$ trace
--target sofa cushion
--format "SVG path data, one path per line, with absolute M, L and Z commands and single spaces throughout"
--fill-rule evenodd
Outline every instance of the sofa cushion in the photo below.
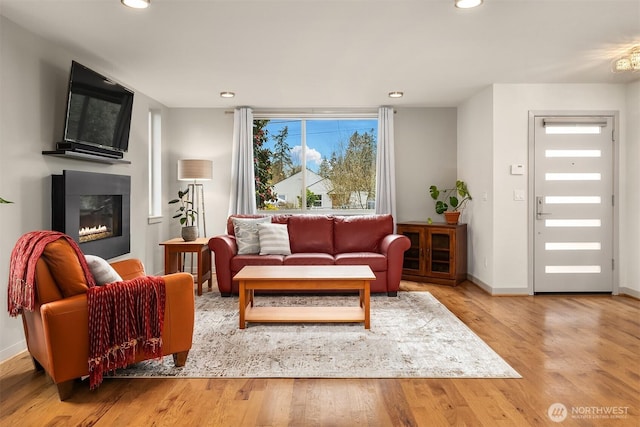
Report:
M 238 254 L 242 255 L 245 254 L 258 254 L 260 251 L 260 246 L 258 228 L 258 223 L 268 223 L 271 221 L 269 217 L 263 217 L 259 218 L 232 218 L 234 226 L 234 232 L 238 249 Z
M 333 265 L 335 262 L 333 255 L 322 253 L 296 253 L 285 257 L 284 261 L 284 265 Z
M 293 215 L 289 217 L 288 223 L 291 248 L 291 253 L 321 253 L 334 254 L 333 236 L 334 230 L 333 217 L 325 215 Z
M 258 227 L 260 246 L 260 255 L 267 255 L 272 254 L 287 255 L 291 255 L 287 225 L 283 224 L 275 224 L 269 223 L 267 224 L 259 223 Z
M 345 216 L 335 217 L 335 237 L 334 242 L 336 254 L 352 252 L 380 252 L 380 241 L 387 235 L 393 233 L 393 219 L 391 215 L 359 215 L 357 216 Z
M 338 254 L 335 257 L 335 265 L 368 265 L 372 271 L 387 271 L 387 257 L 379 253 L 365 252 L 352 252 L 348 253 Z
M 120 276 L 107 261 L 100 257 L 93 255 L 85 255 L 87 263 L 97 285 L 102 285 L 124 280 Z
M 282 265 L 284 260 L 284 255 L 262 255 L 254 254 L 252 255 L 238 255 L 234 256 L 231 260 L 231 271 L 236 272 L 240 271 L 244 266 L 253 265 L 259 266 L 262 265 Z
M 65 298 L 80 294 L 86 293 L 88 288 L 86 280 L 81 264 L 75 251 L 65 238 L 60 238 L 46 245 L 42 255 L 56 284 Z

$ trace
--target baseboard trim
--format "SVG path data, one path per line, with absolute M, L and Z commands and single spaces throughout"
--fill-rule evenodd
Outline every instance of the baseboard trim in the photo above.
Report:
M 624 295 L 635 298 L 640 300 L 640 291 L 631 288 L 625 287 L 619 287 L 618 292 L 619 295 Z
M 495 296 L 526 296 L 530 295 L 527 289 L 515 288 L 495 288 L 487 284 L 486 283 L 470 274 L 467 275 L 467 280 L 477 286 L 490 295 Z M 640 300 L 640 291 L 629 287 L 619 287 L 618 294 L 634 298 Z
M 526 296 L 530 295 L 528 289 L 518 288 L 495 288 L 487 284 L 486 283 L 470 274 L 467 274 L 467 280 L 473 283 L 489 294 L 493 296 Z
M 0 351 L 0 362 L 3 362 L 18 355 L 27 349 L 26 340 L 22 338 L 22 340 Z

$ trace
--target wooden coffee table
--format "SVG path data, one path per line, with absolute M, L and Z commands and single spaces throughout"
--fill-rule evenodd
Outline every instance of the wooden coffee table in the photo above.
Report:
M 329 266 L 296 266 L 246 266 L 234 276 L 234 280 L 239 280 L 239 317 L 240 329 L 244 329 L 247 322 L 294 323 L 303 322 L 364 323 L 364 329 L 370 329 L 370 281 L 375 279 L 375 275 L 368 266 L 361 265 Z M 293 307 L 261 307 L 254 306 L 254 290 L 278 290 L 282 291 L 295 290 L 333 290 L 337 291 L 352 290 L 359 290 L 359 306 L 347 307 L 311 307 L 307 306 Z

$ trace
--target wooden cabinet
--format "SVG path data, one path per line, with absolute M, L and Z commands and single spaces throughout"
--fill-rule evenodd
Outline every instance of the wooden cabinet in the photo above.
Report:
M 415 281 L 449 285 L 454 286 L 467 279 L 467 224 L 450 225 L 443 223 L 437 223 L 429 224 L 425 222 L 405 222 L 397 224 L 397 233 L 407 236 L 411 241 L 411 246 L 404 254 L 402 279 Z

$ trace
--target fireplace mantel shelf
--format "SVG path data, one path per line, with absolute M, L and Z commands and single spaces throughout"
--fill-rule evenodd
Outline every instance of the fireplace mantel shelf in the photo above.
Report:
M 111 164 L 131 164 L 131 161 L 123 159 L 113 158 L 79 152 L 68 150 L 54 150 L 52 151 L 42 151 L 42 155 L 47 155 L 59 157 L 102 163 Z

